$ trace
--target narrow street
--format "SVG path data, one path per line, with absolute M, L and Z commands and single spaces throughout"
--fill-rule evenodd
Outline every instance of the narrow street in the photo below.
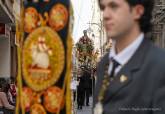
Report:
M 92 107 L 93 103 L 92 105 L 93 100 L 92 102 L 92 97 L 90 97 L 89 106 L 82 106 L 84 107 L 80 110 L 81 109 L 77 109 L 77 106 L 75 102 L 74 109 L 73 108 L 74 112 L 73 114 L 92 114 Z
M 81 110 L 77 110 L 77 114 L 92 114 L 92 106 L 87 106 L 89 107 L 83 106 L 83 109 Z

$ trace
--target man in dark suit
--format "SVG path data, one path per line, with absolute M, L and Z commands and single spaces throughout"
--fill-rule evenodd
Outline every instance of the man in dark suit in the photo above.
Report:
M 100 8 L 103 13 L 104 26 L 107 33 L 107 37 L 113 41 L 111 50 L 102 58 L 98 65 L 97 72 L 97 81 L 95 90 L 94 101 L 94 114 L 165 114 L 165 63 L 164 59 L 165 57 L 165 53 L 163 49 L 160 49 L 153 45 L 151 41 L 147 38 L 145 34 L 150 31 L 151 27 L 151 20 L 153 5 L 153 0 L 99 0 L 99 4 Z
M 89 102 L 90 92 L 92 85 L 91 80 L 91 76 L 90 72 L 86 67 L 83 74 L 84 82 L 84 88 L 85 98 L 85 102 L 86 106 L 89 106 Z
M 78 77 L 79 84 L 77 88 L 77 99 L 78 109 L 82 109 L 82 107 L 84 104 L 85 93 L 84 90 L 85 92 L 84 85 L 84 78 L 82 74 L 80 77 Z

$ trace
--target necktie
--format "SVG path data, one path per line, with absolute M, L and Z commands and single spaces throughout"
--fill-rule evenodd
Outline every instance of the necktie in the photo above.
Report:
M 116 60 L 112 58 L 111 61 L 113 66 L 112 67 L 111 73 L 110 74 L 110 78 L 113 78 L 114 76 L 115 69 L 120 65 Z

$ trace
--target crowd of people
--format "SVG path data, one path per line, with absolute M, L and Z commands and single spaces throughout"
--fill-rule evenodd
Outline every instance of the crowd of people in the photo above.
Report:
M 77 77 L 78 78 L 73 78 L 71 85 L 71 87 L 73 91 L 73 97 L 74 99 L 72 100 L 77 101 L 77 106 L 78 106 L 77 108 L 81 110 L 83 106 L 87 106 L 91 105 L 89 103 L 89 97 L 92 96 L 93 93 L 95 80 L 93 75 L 91 75 L 91 71 L 89 69 L 86 68 L 82 69 L 81 73 L 82 74 Z
M 0 114 L 14 114 L 16 99 L 16 92 L 17 94 L 16 89 L 15 79 L 13 78 L 8 79 L 0 78 Z

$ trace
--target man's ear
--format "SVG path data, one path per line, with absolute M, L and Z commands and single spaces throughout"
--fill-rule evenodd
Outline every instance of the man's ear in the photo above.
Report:
M 136 5 L 135 7 L 134 5 L 133 12 L 134 18 L 135 20 L 139 20 L 142 16 L 144 14 L 144 10 L 145 10 L 143 6 L 141 5 Z

